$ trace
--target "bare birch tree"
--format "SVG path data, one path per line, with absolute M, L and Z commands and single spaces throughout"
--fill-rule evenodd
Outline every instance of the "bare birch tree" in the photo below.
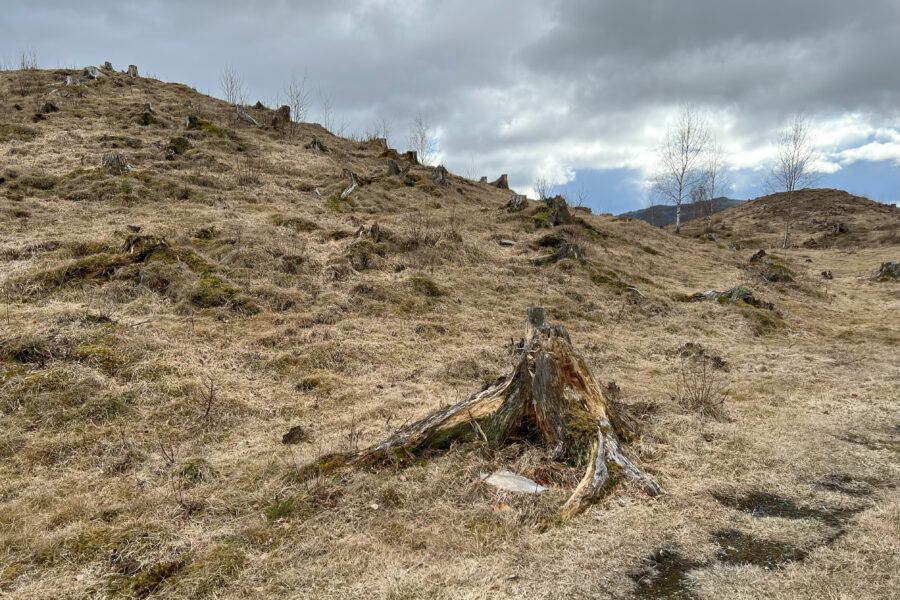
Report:
M 319 98 L 322 120 L 321 125 L 330 132 L 334 124 L 334 116 L 332 104 L 332 101 L 329 95 L 320 90 L 319 93 Z
M 286 104 L 290 107 L 291 115 L 289 126 L 290 135 L 294 135 L 297 130 L 297 124 L 304 121 L 307 115 L 309 108 L 309 93 L 306 88 L 306 83 L 305 79 L 299 79 L 292 77 L 284 87 L 284 94 L 286 98 Z
M 681 206 L 688 196 L 690 190 L 702 176 L 702 160 L 709 142 L 709 135 L 705 119 L 693 106 L 683 105 L 676 122 L 669 126 L 659 150 L 659 170 L 656 177 L 655 190 L 663 200 L 676 206 L 676 233 L 680 233 L 681 215 Z
M 723 189 L 727 187 L 728 170 L 724 150 L 715 139 L 711 138 L 706 152 L 704 170 L 702 176 L 702 189 L 705 195 L 702 206 L 702 213 L 706 219 L 706 232 L 711 232 L 712 222 L 712 216 L 719 210 L 720 198 Z
M 534 191 L 537 196 L 537 200 L 544 200 L 548 198 L 551 189 L 551 185 L 549 181 L 546 177 L 539 177 L 535 179 L 533 185 Z
M 787 198 L 785 216 L 785 231 L 782 248 L 789 248 L 793 214 L 792 213 L 793 195 L 796 190 L 813 185 L 817 178 L 812 168 L 817 155 L 810 136 L 808 122 L 804 114 L 796 113 L 791 124 L 779 133 L 777 141 L 778 149 L 774 164 L 769 176 L 769 186 L 775 191 L 787 191 Z
M 245 103 L 246 89 L 242 78 L 233 65 L 229 64 L 221 71 L 219 78 L 219 86 L 225 100 L 230 104 L 236 105 Z
M 422 112 L 418 112 L 410 124 L 409 141 L 409 147 L 416 152 L 422 165 L 430 165 L 437 153 L 437 144 L 431 124 Z

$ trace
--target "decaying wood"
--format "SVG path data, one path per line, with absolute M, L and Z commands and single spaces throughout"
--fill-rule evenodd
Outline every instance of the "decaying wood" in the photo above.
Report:
M 351 183 L 345 190 L 341 192 L 340 199 L 342 200 L 346 199 L 353 191 L 359 187 L 359 181 L 357 175 L 351 171 L 345 169 L 343 173 L 344 177 L 349 179 Z
M 120 175 L 134 170 L 127 162 L 123 154 L 111 153 L 109 154 L 104 154 L 102 158 L 102 165 L 108 174 L 113 175 Z
M 323 152 L 329 153 L 332 151 L 320 141 L 319 141 L 317 137 L 313 137 L 312 141 L 305 147 L 307 148 L 317 150 Z
M 133 78 L 137 78 L 139 76 L 138 73 L 138 69 L 136 65 L 129 65 L 126 72 L 129 76 Z
M 370 466 L 387 461 L 403 462 L 419 454 L 443 450 L 457 443 L 480 441 L 494 449 L 514 439 L 526 438 L 545 447 L 552 458 L 585 469 L 582 479 L 560 513 L 562 519 L 570 518 L 600 499 L 621 479 L 632 481 L 652 497 L 666 493 L 658 484 L 629 461 L 622 451 L 617 430 L 621 428 L 607 400 L 582 355 L 573 347 L 566 329 L 546 323 L 546 311 L 540 307 L 528 308 L 528 321 L 531 333 L 512 372 L 461 402 L 433 413 L 401 430 L 382 442 L 356 453 L 325 457 L 316 467 L 343 465 Z
M 561 244 L 557 250 L 551 255 L 532 259 L 533 264 L 539 266 L 556 262 L 563 259 L 568 258 L 584 263 L 586 259 L 581 245 L 566 242 Z
M 507 174 L 502 174 L 498 179 L 490 183 L 490 185 L 502 189 L 509 189 L 508 182 Z
M 509 212 L 518 212 L 525 209 L 527 206 L 527 200 L 526 196 L 517 194 L 513 194 L 505 205 L 500 208 Z
M 259 124 L 257 120 L 243 109 L 240 105 L 236 105 L 236 114 L 237 118 L 253 125 L 259 128 Z

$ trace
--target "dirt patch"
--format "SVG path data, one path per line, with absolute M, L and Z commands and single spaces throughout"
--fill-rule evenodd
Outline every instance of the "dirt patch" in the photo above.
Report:
M 782 542 L 757 538 L 746 533 L 735 529 L 715 531 L 712 538 L 722 548 L 717 555 L 718 561 L 730 565 L 743 565 L 748 564 L 770 568 L 774 568 L 789 562 L 803 560 L 809 552 Z
M 676 551 L 668 549 L 658 549 L 645 558 L 641 569 L 630 576 L 635 581 L 636 587 L 633 597 L 644 599 L 693 599 L 697 597 L 688 581 L 688 575 L 690 571 L 706 566 L 684 557 Z

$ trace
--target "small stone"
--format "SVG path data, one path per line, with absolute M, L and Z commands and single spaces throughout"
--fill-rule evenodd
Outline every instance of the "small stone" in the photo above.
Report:
M 531 493 L 538 494 L 548 489 L 529 479 L 506 470 L 500 470 L 490 474 L 482 473 L 481 478 L 484 482 L 503 490 L 512 492 L 527 493 Z

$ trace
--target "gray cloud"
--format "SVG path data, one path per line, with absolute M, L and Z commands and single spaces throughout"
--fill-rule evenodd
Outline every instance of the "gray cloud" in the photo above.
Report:
M 713 125 L 741 164 L 750 166 L 790 113 L 805 110 L 832 140 L 850 138 L 837 130 L 850 114 L 856 128 L 900 130 L 900 43 L 900 5 L 894 0 L 871 0 L 862 5 L 839 0 L 767 0 L 739 3 L 704 0 L 673 2 L 494 0 L 490 2 L 402 0 L 283 1 L 266 3 L 145 0 L 141 3 L 48 1 L 37 3 L 12 2 L 0 14 L 0 56 L 13 63 L 20 48 L 33 47 L 42 66 L 81 66 L 111 60 L 116 66 L 135 62 L 142 70 L 216 94 L 218 74 L 226 63 L 233 64 L 246 80 L 254 98 L 275 101 L 293 73 L 331 97 L 338 122 L 359 133 L 383 117 L 393 122 L 394 143 L 403 147 L 409 118 L 421 110 L 439 127 L 444 160 L 456 171 L 492 175 L 508 171 L 515 186 L 526 187 L 538 172 L 561 181 L 574 169 L 628 167 L 648 170 L 659 133 L 677 105 L 686 101 L 709 108 Z

